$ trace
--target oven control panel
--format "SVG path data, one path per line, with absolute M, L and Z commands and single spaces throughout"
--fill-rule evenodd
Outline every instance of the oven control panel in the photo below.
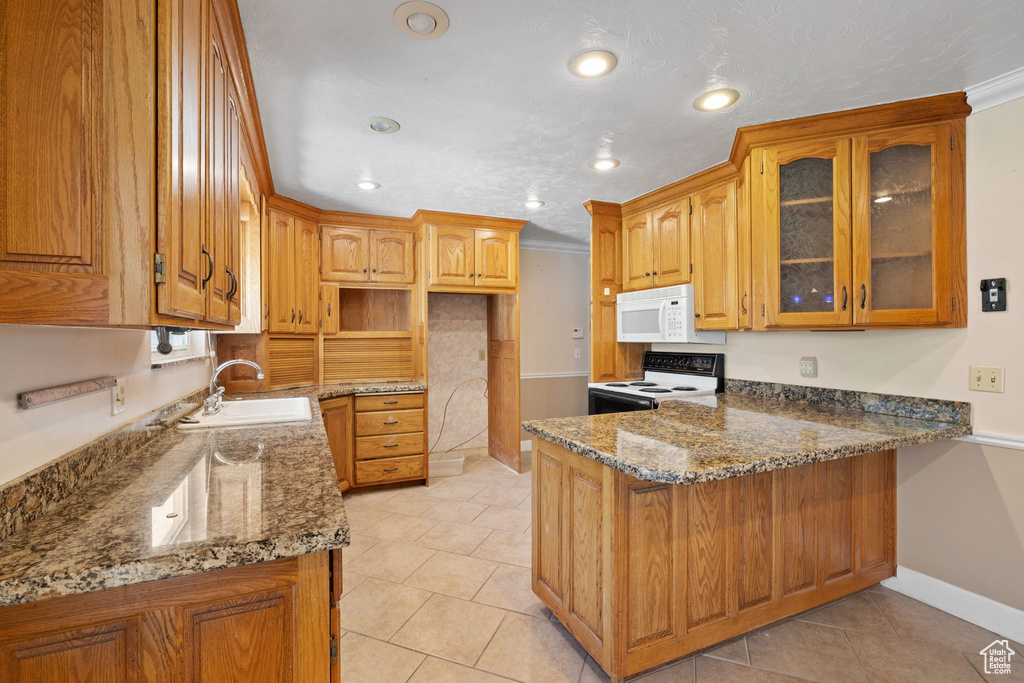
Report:
M 642 366 L 645 371 L 666 371 L 711 376 L 723 376 L 724 354 L 698 354 L 650 351 L 645 353 Z
M 685 308 L 680 305 L 672 305 L 679 303 L 677 299 L 669 302 L 665 312 L 665 327 L 664 334 L 666 341 L 671 341 L 684 338 L 686 329 L 684 320 Z

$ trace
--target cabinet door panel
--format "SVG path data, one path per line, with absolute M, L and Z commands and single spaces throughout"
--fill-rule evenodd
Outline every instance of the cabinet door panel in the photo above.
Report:
M 654 252 L 654 285 L 659 287 L 682 284 L 690 282 L 690 197 L 680 200 L 652 211 L 653 234 L 656 238 Z
M 731 181 L 703 190 L 695 197 L 694 246 L 694 278 L 695 314 L 697 318 L 697 327 L 703 329 L 737 329 L 739 300 L 737 291 L 738 269 L 736 206 L 736 181 Z
M 430 284 L 470 287 L 474 286 L 476 277 L 474 230 L 465 228 L 453 228 L 441 226 L 431 226 L 430 248 L 431 252 L 431 263 Z
M 627 291 L 652 287 L 654 282 L 652 273 L 653 267 L 653 261 L 651 239 L 651 218 L 649 212 L 624 218 L 622 231 L 623 237 L 623 289 Z
M 938 268 L 950 222 L 950 126 L 940 125 L 889 131 L 853 138 L 854 223 L 853 232 L 854 285 L 856 289 L 855 323 L 937 323 L 951 307 L 944 282 L 938 276 Z
M 854 299 L 851 277 L 850 159 L 850 139 L 841 139 L 792 144 L 766 150 L 762 185 L 764 213 L 758 228 L 764 231 L 766 292 L 765 297 L 765 322 L 768 327 L 841 326 L 851 324 Z
M 319 255 L 318 251 L 319 239 L 319 232 L 317 224 L 303 219 L 295 218 L 295 301 L 297 312 L 295 331 L 300 334 L 311 334 L 318 332 Z
M 475 239 L 476 285 L 491 288 L 515 288 L 518 280 L 518 237 L 516 233 L 504 231 L 475 230 Z
M 322 411 L 325 428 L 340 487 L 343 492 L 351 487 L 352 480 L 353 442 L 352 419 L 352 396 L 326 400 L 322 406 Z
M 340 331 L 339 290 L 338 286 L 326 285 L 322 285 L 320 296 L 320 327 L 323 335 L 335 335 Z
M 269 318 L 269 333 L 291 333 L 295 331 L 295 322 L 297 318 L 295 298 L 295 227 L 293 218 L 271 210 L 268 240 L 269 282 L 268 288 Z
M 227 256 L 226 272 L 230 279 L 228 297 L 228 322 L 236 325 L 241 322 L 243 308 L 248 304 L 243 304 L 242 299 L 248 274 L 243 271 L 243 230 L 241 216 L 241 169 L 240 132 L 241 128 L 237 94 L 229 86 L 226 139 L 226 160 L 227 218 L 229 247 Z
M 324 227 L 322 231 L 322 277 L 323 281 L 361 283 L 370 281 L 370 231 L 362 228 Z
M 22 683 L 50 683 L 57 681 L 72 683 L 86 683 L 100 680 L 115 683 L 128 683 L 142 680 L 138 659 L 139 637 L 138 622 L 134 619 L 45 635 L 8 643 L 0 647 L 0 680 Z
M 415 278 L 414 255 L 414 236 L 411 232 L 397 231 L 386 231 L 374 230 L 371 236 L 371 280 L 380 283 L 412 284 Z
M 208 58 L 208 83 L 206 91 L 207 118 L 206 135 L 207 183 L 208 202 L 206 208 L 207 231 L 206 240 L 207 248 L 212 253 L 213 273 L 206 287 L 207 299 L 207 319 L 219 322 L 229 322 L 228 296 L 231 286 L 231 279 L 228 273 L 231 244 L 231 229 L 228 222 L 228 209 L 227 132 L 229 75 L 220 28 L 215 16 L 211 12 Z

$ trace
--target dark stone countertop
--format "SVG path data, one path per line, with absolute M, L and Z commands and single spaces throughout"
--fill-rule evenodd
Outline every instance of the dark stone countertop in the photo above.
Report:
M 638 479 L 681 484 L 691 484 L 780 469 L 957 437 L 971 434 L 970 424 L 946 422 L 731 393 L 662 402 L 656 410 L 523 422 L 525 431 Z
M 246 395 L 245 399 L 306 396 L 311 399 L 312 419 L 302 422 L 191 430 L 167 429 L 54 508 L 29 523 L 0 544 L 0 606 L 4 606 L 338 548 L 349 544 L 349 527 L 317 399 L 354 394 L 423 391 L 424 383 L 331 384 L 327 385 Z

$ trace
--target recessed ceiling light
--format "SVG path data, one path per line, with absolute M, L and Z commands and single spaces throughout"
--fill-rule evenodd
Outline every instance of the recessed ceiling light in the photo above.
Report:
M 599 170 L 609 170 L 617 167 L 621 163 L 617 160 L 612 158 L 601 158 L 590 163 L 590 167 Z
M 874 200 L 874 203 L 879 203 L 879 204 L 888 202 L 893 200 L 893 196 L 880 196 Z
M 363 121 L 363 126 L 372 132 L 388 134 L 397 132 L 401 128 L 400 124 L 392 119 L 384 117 L 369 117 Z
M 726 89 L 718 89 L 706 92 L 696 99 L 694 103 L 695 108 L 702 111 L 715 111 L 723 109 L 732 105 L 739 99 L 739 94 L 736 90 L 724 88 Z
M 364 180 L 357 183 L 357 185 L 360 189 L 367 190 L 374 190 L 379 188 L 380 184 L 376 182 L 367 180 Z
M 590 51 L 579 55 L 572 60 L 569 65 L 570 71 L 579 77 L 590 78 L 603 75 L 614 69 L 617 64 L 617 59 L 615 55 L 607 51 L 598 50 L 596 51 Z
M 525 207 L 532 209 L 536 209 L 542 207 L 545 203 L 539 200 L 529 200 L 525 202 Z
M 449 18 L 441 8 L 431 3 L 415 0 L 400 5 L 395 11 L 394 20 L 399 29 L 409 36 L 420 39 L 432 39 L 437 38 L 444 34 L 449 28 Z

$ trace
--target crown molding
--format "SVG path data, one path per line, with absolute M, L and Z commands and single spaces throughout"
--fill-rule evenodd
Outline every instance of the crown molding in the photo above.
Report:
M 521 239 L 519 245 L 520 250 L 529 250 L 581 254 L 590 254 L 590 248 L 588 244 L 581 244 L 557 242 L 551 242 L 540 240 Z
M 1024 96 L 1024 66 L 1017 69 L 966 88 L 968 102 L 975 112 L 990 108 Z

